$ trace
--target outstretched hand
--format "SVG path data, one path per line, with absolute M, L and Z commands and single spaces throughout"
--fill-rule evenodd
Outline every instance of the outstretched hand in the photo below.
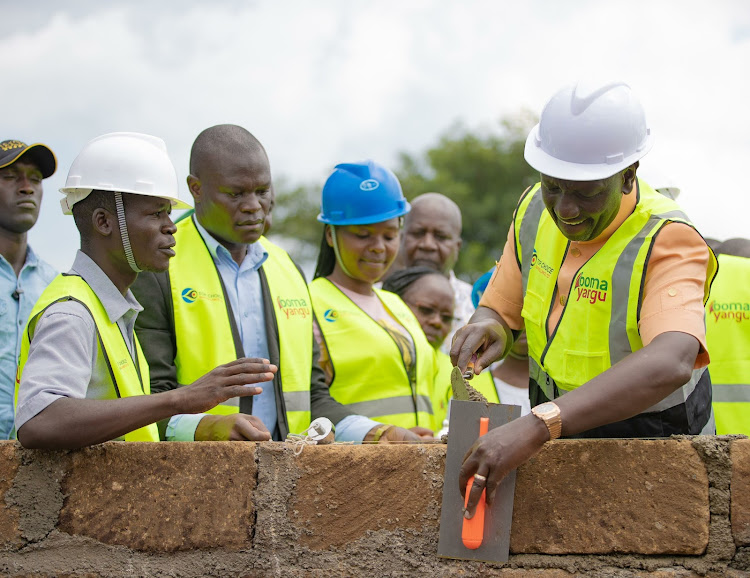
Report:
M 225 364 L 220 365 L 188 386 L 178 388 L 171 393 L 177 397 L 175 413 L 199 413 L 207 411 L 219 404 L 234 397 L 243 397 L 251 395 L 258 395 L 263 391 L 260 387 L 247 387 L 256 383 L 262 383 L 272 380 L 277 370 L 275 365 L 270 364 L 269 360 L 254 358 L 241 358 Z

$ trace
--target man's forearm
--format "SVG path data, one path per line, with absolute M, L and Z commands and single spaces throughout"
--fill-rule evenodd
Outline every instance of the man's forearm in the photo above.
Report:
M 52 403 L 38 414 L 22 425 L 18 432 L 19 441 L 27 448 L 74 449 L 115 439 L 135 430 L 160 420 L 167 418 L 175 413 L 175 403 L 171 393 L 163 393 L 147 396 L 136 396 L 110 400 L 77 399 L 64 397 Z

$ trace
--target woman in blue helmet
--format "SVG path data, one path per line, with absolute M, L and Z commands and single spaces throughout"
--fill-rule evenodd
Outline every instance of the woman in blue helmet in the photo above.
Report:
M 373 287 L 385 274 L 398 253 L 403 217 L 410 209 L 395 174 L 372 160 L 360 163 L 338 164 L 323 188 L 319 221 L 326 224 L 314 279 L 309 286 L 317 322 L 316 335 L 321 345 L 321 364 L 328 377 L 331 396 L 358 414 L 365 415 L 376 421 L 408 428 L 422 436 L 432 436 L 433 419 L 432 398 L 437 367 L 435 354 L 413 313 L 397 295 Z

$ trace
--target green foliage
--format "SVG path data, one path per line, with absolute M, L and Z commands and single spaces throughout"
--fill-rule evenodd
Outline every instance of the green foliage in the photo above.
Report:
M 319 211 L 320 197 L 320 185 L 306 184 L 292 188 L 282 179 L 273 183 L 276 193 L 271 232 L 269 236 L 273 238 L 280 236 L 288 240 L 283 245 L 297 263 L 308 269 L 316 262 L 323 231 L 323 225 L 316 220 Z
M 501 254 L 516 205 L 521 194 L 527 187 L 538 181 L 538 174 L 524 160 L 523 151 L 527 133 L 537 121 L 531 113 L 522 110 L 518 115 L 501 121 L 499 131 L 473 132 L 460 125 L 454 126 L 442 137 L 437 145 L 429 149 L 420 158 L 402 152 L 397 172 L 406 196 L 410 199 L 425 192 L 439 192 L 454 200 L 462 210 L 464 242 L 456 269 L 456 274 L 471 282 L 491 267 Z
M 526 136 L 537 120 L 529 111 L 521 111 L 517 115 L 503 119 L 496 130 L 472 131 L 459 124 L 453 126 L 440 138 L 438 143 L 421 154 L 400 153 L 396 171 L 408 200 L 429 191 L 442 193 L 457 202 L 463 213 L 463 245 L 456 269 L 456 274 L 471 282 L 491 267 L 501 254 L 517 201 L 526 188 L 538 181 L 538 174 L 524 161 L 523 152 Z M 286 183 L 276 181 L 275 186 L 277 193 L 273 217 L 272 234 L 299 240 L 287 248 L 294 259 L 301 263 L 315 263 L 323 229 L 317 221 L 321 184 L 308 184 L 292 188 Z

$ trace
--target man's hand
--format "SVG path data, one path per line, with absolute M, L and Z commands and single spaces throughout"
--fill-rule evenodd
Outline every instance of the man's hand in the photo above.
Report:
M 204 417 L 197 426 L 194 437 L 195 441 L 269 441 L 272 436 L 260 419 L 251 415 L 237 413 L 228 415 L 209 415 Z
M 219 366 L 188 386 L 181 387 L 167 393 L 175 397 L 174 413 L 199 413 L 207 411 L 219 404 L 234 397 L 241 397 L 260 394 L 263 388 L 246 386 L 250 384 L 261 383 L 272 380 L 278 368 L 265 359 L 249 358 L 241 358 Z
M 413 432 L 422 439 L 427 439 L 434 440 L 434 431 L 427 428 L 422 427 L 418 426 L 414 426 L 416 427 L 409 428 L 409 431 Z
M 452 364 L 465 372 L 472 355 L 476 353 L 478 358 L 474 365 L 474 372 L 478 374 L 492 363 L 501 358 L 506 350 L 507 341 L 512 338 L 512 332 L 497 313 L 487 307 L 479 307 L 472 316 L 467 325 L 459 329 L 454 336 L 450 353 Z
M 407 429 L 391 425 L 382 433 L 377 443 L 382 444 L 387 444 L 393 442 L 409 442 L 418 443 L 422 441 L 422 438 L 418 435 Z M 363 443 L 374 443 L 374 438 L 378 430 L 381 426 L 376 426 L 369 431 L 363 440 Z
M 465 455 L 458 481 L 461 493 L 464 498 L 467 482 L 476 473 L 486 478 L 486 482 L 475 478 L 466 507 L 465 517 L 469 518 L 473 517 L 476 506 L 482 494 L 482 490 L 486 489 L 486 503 L 491 506 L 497 488 L 504 477 L 539 451 L 549 438 L 549 432 L 543 421 L 532 415 L 528 415 L 493 429 L 479 438 Z

